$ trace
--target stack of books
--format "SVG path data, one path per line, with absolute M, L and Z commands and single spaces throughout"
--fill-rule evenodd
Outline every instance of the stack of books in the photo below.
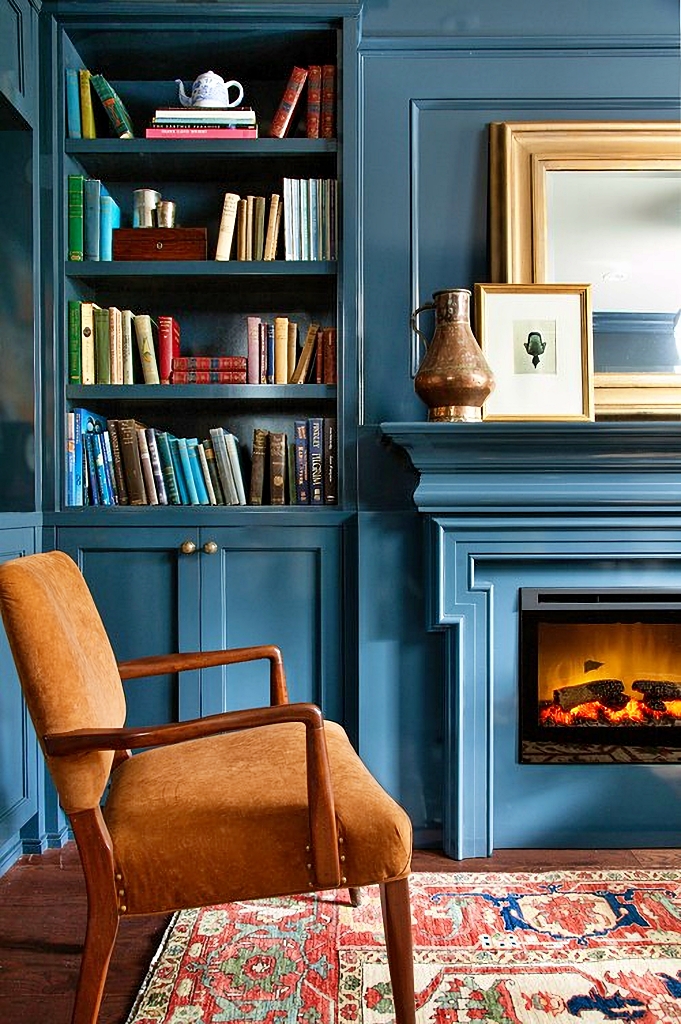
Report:
M 211 108 L 181 107 L 179 108 L 161 108 L 156 110 L 151 122 L 145 133 L 147 138 L 192 139 L 258 139 L 258 128 L 255 111 L 249 107 L 227 108 Z
M 248 504 L 253 505 L 308 505 L 313 506 L 338 504 L 337 473 L 337 422 L 335 417 L 311 417 L 294 421 L 292 438 L 284 431 L 271 431 L 258 427 L 253 428 L 252 463 Z

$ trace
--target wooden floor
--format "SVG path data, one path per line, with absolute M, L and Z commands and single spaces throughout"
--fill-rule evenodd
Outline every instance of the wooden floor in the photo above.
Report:
M 4 1024 L 69 1024 L 78 971 L 86 908 L 84 884 L 75 847 L 71 843 L 63 850 L 24 858 L 0 880 L 0 1021 Z M 512 850 L 496 852 L 491 858 L 455 862 L 436 852 L 417 851 L 414 856 L 415 871 L 504 871 L 620 867 L 681 868 L 681 850 L 543 851 Z M 124 1024 L 133 1001 L 166 926 L 167 918 L 123 919 L 109 974 L 99 1024 Z

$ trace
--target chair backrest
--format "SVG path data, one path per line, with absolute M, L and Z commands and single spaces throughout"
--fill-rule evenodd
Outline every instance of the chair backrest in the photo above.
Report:
M 113 650 L 85 580 L 73 560 L 65 553 L 55 551 L 18 558 L 0 565 L 0 610 L 26 701 L 39 741 L 47 734 L 80 729 L 121 727 L 126 719 L 125 697 Z M 46 758 L 64 810 L 71 813 L 96 806 L 101 799 L 112 766 L 113 752 L 100 751 L 75 756 Z

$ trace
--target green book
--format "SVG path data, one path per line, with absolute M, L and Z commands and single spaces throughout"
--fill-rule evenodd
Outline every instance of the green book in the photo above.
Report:
M 95 363 L 96 384 L 111 384 L 110 365 L 110 345 L 109 308 L 95 308 L 94 313 Z
M 115 134 L 120 138 L 133 138 L 134 134 L 132 122 L 126 107 L 116 92 L 104 76 L 100 74 L 93 74 L 90 80 L 92 86 L 104 106 Z
M 82 380 L 81 371 L 81 304 L 79 300 L 68 300 L 68 375 L 69 383 L 81 384 Z
M 68 197 L 67 201 L 68 223 L 68 260 L 73 261 L 82 261 L 84 257 L 84 174 L 70 174 L 68 178 Z

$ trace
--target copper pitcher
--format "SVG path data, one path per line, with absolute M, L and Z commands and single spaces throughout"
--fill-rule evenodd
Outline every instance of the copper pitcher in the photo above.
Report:
M 413 330 L 425 344 L 426 352 L 415 378 L 415 392 L 428 407 L 428 421 L 481 421 L 483 403 L 494 388 L 494 378 L 470 327 L 470 291 L 466 289 L 445 289 L 433 293 L 433 301 L 420 306 L 411 314 L 410 323 Z M 435 331 L 430 343 L 418 328 L 416 318 L 422 311 L 435 310 Z

